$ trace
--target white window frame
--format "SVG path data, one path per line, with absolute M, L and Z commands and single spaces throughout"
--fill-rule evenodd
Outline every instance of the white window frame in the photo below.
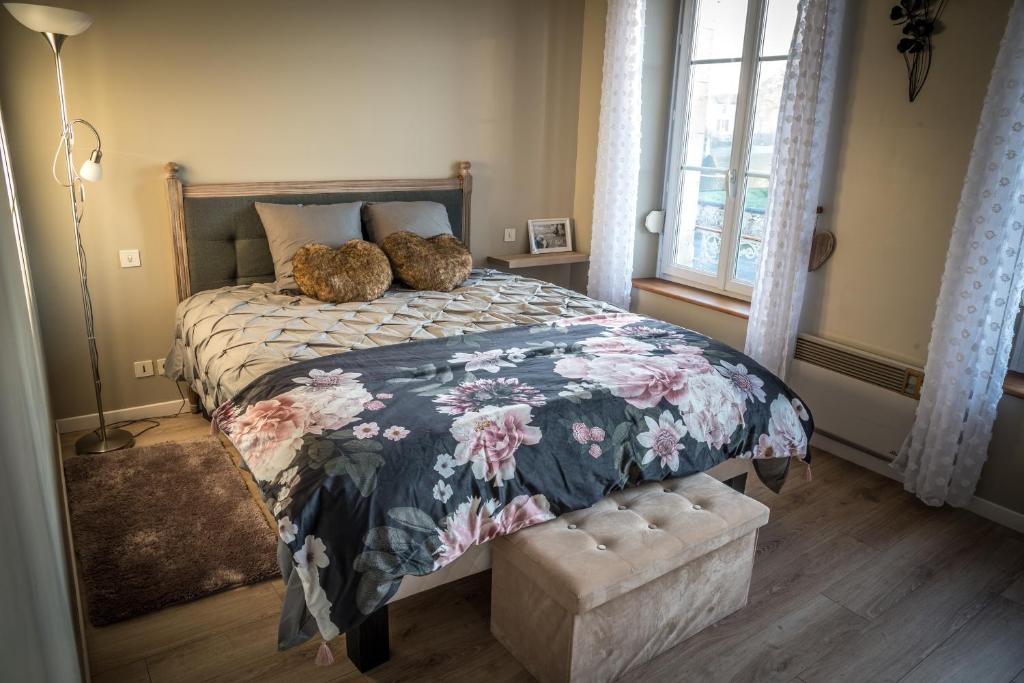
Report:
M 747 173 L 752 136 L 754 98 L 761 61 L 787 60 L 789 55 L 761 58 L 759 52 L 764 31 L 768 0 L 748 0 L 742 56 L 739 60 L 732 58 L 692 60 L 697 6 L 697 0 L 684 0 L 677 37 L 672 113 L 668 139 L 669 146 L 666 164 L 666 183 L 664 192 L 665 226 L 659 245 L 658 277 L 747 300 L 751 298 L 753 287 L 732 278 L 739 250 L 739 236 L 744 190 L 748 178 L 769 178 L 769 173 Z M 673 263 L 679 214 L 678 207 L 684 171 L 702 171 L 701 167 L 682 164 L 689 103 L 689 77 L 691 64 L 732 63 L 741 63 L 730 165 L 725 174 L 726 201 L 718 275 L 714 276 Z

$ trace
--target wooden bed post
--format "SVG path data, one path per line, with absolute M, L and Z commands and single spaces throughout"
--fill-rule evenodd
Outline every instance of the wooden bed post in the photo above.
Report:
M 185 226 L 182 183 L 179 174 L 180 166 L 173 162 L 168 162 L 164 168 L 166 174 L 165 181 L 172 233 L 172 242 L 175 259 L 175 279 L 177 302 L 181 302 L 190 295 L 190 283 Z M 189 386 L 186 393 L 192 412 L 199 412 L 203 409 L 198 394 Z
M 166 190 L 171 224 L 172 238 L 175 260 L 175 275 L 177 299 L 180 303 L 191 294 L 185 225 L 182 183 L 179 173 L 180 167 L 177 163 L 169 162 L 164 167 L 166 174 Z
M 360 672 L 365 672 L 388 661 L 390 656 L 389 647 L 389 630 L 388 605 L 384 604 L 374 612 L 360 625 L 346 632 L 346 645 L 348 657 Z
M 470 170 L 471 166 L 471 162 L 467 161 L 460 161 L 458 164 L 458 174 L 463 192 L 462 221 L 462 242 L 469 248 L 471 248 L 470 240 L 471 210 L 471 199 L 473 179 Z

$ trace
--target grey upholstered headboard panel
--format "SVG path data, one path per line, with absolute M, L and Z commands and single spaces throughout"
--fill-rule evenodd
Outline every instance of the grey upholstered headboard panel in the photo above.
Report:
M 183 185 L 177 164 L 167 164 L 167 185 L 175 252 L 177 288 L 179 301 L 199 291 L 231 285 L 273 281 L 274 269 L 263 227 L 255 207 L 255 201 L 294 204 L 324 204 L 360 201 L 371 202 L 394 201 L 435 201 L 445 206 L 455 235 L 469 244 L 471 181 L 469 162 L 460 162 L 458 174 L 452 178 L 425 180 L 343 181 L 220 184 L 216 185 Z

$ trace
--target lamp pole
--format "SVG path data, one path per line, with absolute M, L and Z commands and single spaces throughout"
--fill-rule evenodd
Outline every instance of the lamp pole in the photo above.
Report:
M 107 428 L 102 401 L 102 386 L 95 332 L 94 315 L 88 283 L 87 263 L 81 236 L 81 225 L 84 195 L 81 179 L 76 176 L 72 155 L 73 135 L 72 123 L 68 120 L 61 55 L 61 49 L 67 36 L 58 33 L 42 32 L 54 53 L 57 86 L 62 128 L 62 141 L 66 166 L 66 183 L 69 192 L 76 247 L 87 342 L 90 357 L 99 428 L 81 437 L 76 443 L 76 452 L 80 454 L 97 454 L 129 447 L 134 444 L 134 436 L 126 430 Z

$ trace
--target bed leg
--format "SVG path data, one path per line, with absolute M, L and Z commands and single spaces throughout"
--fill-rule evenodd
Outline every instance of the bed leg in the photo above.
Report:
M 348 657 L 360 672 L 365 672 L 389 660 L 389 630 L 388 605 L 385 604 L 374 612 L 360 625 L 346 632 L 346 644 Z
M 722 482 L 740 493 L 745 493 L 746 483 L 748 472 L 744 472 Z

